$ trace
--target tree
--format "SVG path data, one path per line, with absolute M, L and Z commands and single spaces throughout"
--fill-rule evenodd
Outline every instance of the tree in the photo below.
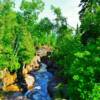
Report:
M 76 99 L 83 100 L 91 100 L 89 99 L 96 100 L 94 99 L 98 100 L 99 99 L 96 99 L 100 97 L 100 90 L 98 88 L 100 87 L 100 79 L 99 81 L 100 73 L 99 75 L 100 71 L 100 67 L 99 69 L 100 61 L 99 63 L 100 59 L 99 54 L 100 49 L 99 46 L 100 40 L 99 38 L 96 42 L 96 44 L 90 43 L 86 46 L 81 49 L 76 51 L 76 53 L 74 53 L 75 57 L 75 58 L 72 64 L 71 65 L 69 72 L 70 76 L 71 76 L 69 81 L 68 84 L 68 88 L 70 97 L 71 95 L 74 95 L 70 98 L 72 98 L 72 100 L 78 100 Z M 95 84 L 97 86 L 96 89 L 95 88 Z M 96 90 L 94 91 L 92 93 L 92 90 L 94 90 L 94 89 Z
M 45 18 L 41 19 L 39 23 L 39 27 L 38 25 L 40 31 L 41 31 L 45 34 L 49 34 L 53 29 L 53 24 L 50 20 L 50 18 L 49 20 L 46 16 Z
M 82 8 L 79 13 L 80 15 L 80 19 L 83 17 L 86 11 L 93 13 L 95 13 L 96 6 L 97 8 L 100 4 L 100 1 L 98 0 L 81 0 L 80 3 L 79 7 L 80 5 Z
M 7 1 L 9 0 L 5 0 L 1 2 L 0 3 L 1 8 L 0 11 L 1 14 L 0 19 L 0 24 L 1 22 L 0 31 L 0 38 L 1 36 L 0 41 L 1 45 L 0 54 L 0 67 L 4 68 L 5 67 L 6 67 L 11 70 L 16 69 L 20 68 L 19 67 L 18 59 L 16 54 L 14 54 L 14 47 L 13 49 L 14 45 L 14 42 L 16 37 L 16 33 L 15 33 L 14 29 L 16 25 L 16 14 L 13 10 L 12 12 L 13 2 L 12 4 L 11 0 Z
M 0 35 L 0 67 L 5 68 L 5 67 L 9 69 L 10 71 L 14 71 L 20 69 L 18 68 L 22 68 L 24 64 L 30 63 L 34 55 L 34 44 L 32 36 L 33 32 L 32 28 L 34 27 L 34 23 L 37 21 L 35 21 L 38 17 L 39 12 L 41 11 L 41 7 L 43 7 L 43 4 L 41 0 L 36 1 L 34 0 L 30 1 L 32 2 L 27 2 L 26 0 L 22 0 L 21 7 L 21 11 L 17 12 L 13 10 L 14 8 L 14 1 L 10 0 L 4 0 L 0 2 Z
M 95 42 L 96 40 L 100 35 L 99 34 L 100 32 L 98 28 L 100 28 L 99 24 L 98 23 L 97 19 L 100 18 L 100 16 L 98 16 L 98 14 L 100 10 L 97 9 L 100 9 L 99 4 L 100 6 L 100 2 L 97 0 L 91 0 L 93 1 L 89 0 L 81 0 L 80 6 L 82 6 L 82 8 L 80 12 L 80 16 L 81 24 L 80 28 L 82 35 L 81 40 L 83 42 L 81 43 L 85 45 L 89 42 Z M 96 17 L 97 16 L 99 17 Z
M 55 21 L 54 30 L 55 28 L 56 33 L 60 36 L 62 36 L 68 32 L 66 32 L 67 30 L 67 19 L 63 16 L 60 8 L 57 8 L 53 6 L 51 6 L 51 8 L 56 16 Z
M 22 15 L 26 24 L 27 24 L 27 28 L 30 33 L 33 34 L 34 34 L 34 25 L 36 24 L 38 17 L 39 13 L 43 10 L 44 6 L 44 2 L 43 4 L 42 0 L 32 0 L 30 1 L 26 0 L 22 0 L 22 2 L 20 8 L 22 12 Z

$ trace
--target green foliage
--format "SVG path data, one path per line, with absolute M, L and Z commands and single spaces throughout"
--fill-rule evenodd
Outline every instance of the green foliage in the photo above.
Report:
M 84 49 L 77 52 L 75 54 L 76 57 L 72 64 L 70 68 L 70 70 L 71 80 L 70 78 L 68 85 L 69 83 L 69 87 L 68 88 L 70 92 L 69 93 L 70 95 L 74 94 L 73 95 L 72 99 L 75 100 L 79 99 L 82 100 L 91 100 L 92 92 L 92 90 L 95 84 L 96 83 L 100 82 L 98 78 L 100 77 L 99 75 L 100 71 L 99 65 L 100 65 L 99 49 L 98 51 L 97 47 L 99 46 L 100 40 L 98 40 L 96 44 L 90 44 L 86 47 L 84 47 Z M 93 96 L 92 100 L 95 100 Z M 98 93 L 97 95 L 95 94 L 98 98 Z
M 38 35 L 34 36 L 33 35 L 34 43 L 36 46 L 47 45 L 54 47 L 55 47 L 57 40 L 56 34 L 51 32 L 51 33 L 47 34 L 45 33 L 41 33 L 41 35 L 39 37 Z
M 40 32 L 44 32 L 42 33 L 48 34 L 52 31 L 53 27 L 53 23 L 49 20 L 51 19 L 48 19 L 46 16 L 45 18 L 40 20 L 38 27 L 39 28 L 38 31 Z
M 56 49 L 55 54 L 56 57 L 55 57 L 59 66 L 61 67 L 61 75 L 66 78 L 67 74 L 68 76 L 70 66 L 75 58 L 75 57 L 74 53 L 81 48 L 79 40 L 79 37 L 75 37 L 73 36 L 71 31 L 68 31 L 65 36 L 64 36 L 60 38 L 58 38 L 58 41 L 56 47 L 57 45 Z
M 54 24 L 50 21 L 50 19 L 46 17 L 42 19 L 38 22 L 36 22 L 33 28 L 33 33 L 31 34 L 35 45 L 36 46 L 45 45 L 43 44 L 47 45 L 46 44 L 54 47 L 56 44 L 57 36 L 53 29 L 55 28 L 53 28 Z
M 13 7 L 11 6 L 12 4 L 13 3 L 9 1 L 9 2 L 8 1 L 4 2 L 0 3 L 0 4 L 2 7 L 0 11 L 1 14 L 0 19 L 1 26 L 0 27 L 0 44 L 1 42 L 0 46 L 1 44 L 0 55 L 0 68 L 3 67 L 1 68 L 9 67 L 7 68 L 11 70 L 16 69 L 20 68 L 19 67 L 18 59 L 16 55 L 14 53 L 14 47 L 13 49 L 15 37 L 16 32 L 15 34 L 14 29 L 17 23 L 16 22 L 16 13 L 14 12 L 9 8 Z M 5 13 L 2 13 L 3 12 Z
M 92 94 L 91 98 L 94 100 L 99 100 L 100 98 L 100 83 L 96 83 L 94 86 L 93 91 L 92 89 Z
M 59 37 L 62 36 L 67 33 L 67 21 L 66 17 L 63 16 L 60 8 L 52 6 L 51 8 L 56 16 L 55 21 L 54 28 Z
M 87 32 L 85 31 L 90 30 L 90 33 L 94 33 L 95 35 L 99 36 L 100 30 L 99 32 L 100 25 L 99 20 L 100 22 L 100 7 L 98 7 L 95 9 L 95 13 L 87 12 L 89 11 L 85 12 L 84 16 L 81 21 L 82 25 L 81 23 L 81 28 L 82 32 Z M 91 26 L 89 25 L 94 24 Z M 88 34 L 89 34 L 89 33 L 88 32 Z
M 81 0 L 80 3 L 79 7 L 80 5 L 82 7 L 79 13 L 80 15 L 80 19 L 83 18 L 84 18 L 84 14 L 88 11 L 88 12 L 95 13 L 95 11 L 96 7 L 100 6 L 100 1 L 98 0 Z
M 71 31 L 70 34 L 66 33 L 67 34 L 63 37 L 59 39 L 61 39 L 57 45 L 56 47 L 55 58 L 57 61 L 57 63 L 61 70 L 58 72 L 58 76 L 59 75 L 65 79 L 67 79 L 68 83 L 68 93 L 69 97 L 73 100 L 99 100 L 96 98 L 99 98 L 99 90 L 98 92 L 95 90 L 99 88 L 100 87 L 95 87 L 95 83 L 96 84 L 100 83 L 99 76 L 100 78 L 100 67 L 99 69 L 100 61 L 99 53 L 100 49 L 99 44 L 100 44 L 100 40 L 99 38 L 97 42 L 96 40 L 96 44 L 90 43 L 86 46 L 85 47 L 79 42 L 80 36 L 78 35 L 71 35 Z M 96 91 L 97 93 L 96 95 Z M 67 92 L 66 93 L 67 95 Z
M 32 27 L 34 27 L 34 23 L 36 19 L 37 18 L 39 13 L 42 9 L 43 5 L 43 2 L 40 0 L 36 1 L 32 0 L 32 2 L 29 2 L 25 0 L 22 1 L 21 8 L 21 12 L 17 12 L 13 10 L 14 6 L 12 5 L 15 3 L 9 0 L 2 0 L 4 1 L 0 2 L 0 69 L 3 68 L 7 68 L 11 71 L 19 69 L 21 66 L 22 68 L 22 64 L 30 63 L 30 62 L 33 57 L 35 52 L 34 47 L 34 43 L 32 37 Z

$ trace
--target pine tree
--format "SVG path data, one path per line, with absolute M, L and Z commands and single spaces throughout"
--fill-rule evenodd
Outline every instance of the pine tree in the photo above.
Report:
M 43 4 L 41 0 L 36 1 L 32 0 L 32 2 L 26 2 L 26 0 L 23 0 L 21 5 L 24 5 L 20 12 L 16 11 L 14 11 L 14 1 L 10 0 L 0 0 L 0 69 L 5 68 L 9 69 L 10 71 L 14 71 L 20 69 L 18 68 L 22 68 L 24 64 L 30 63 L 30 62 L 34 56 L 35 51 L 34 46 L 34 44 L 32 36 L 32 28 L 34 27 L 34 23 L 36 19 L 38 16 L 39 11 L 41 10 L 40 8 L 42 5 Z M 35 14 L 35 18 L 34 16 Z

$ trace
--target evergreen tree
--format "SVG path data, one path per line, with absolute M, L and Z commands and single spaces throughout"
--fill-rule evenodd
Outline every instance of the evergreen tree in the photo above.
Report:
M 35 1 L 36 0 L 32 0 L 32 2 L 27 2 L 26 0 L 22 0 L 21 7 L 21 11 L 19 12 L 14 11 L 14 1 L 10 0 L 0 0 L 0 68 L 5 68 L 5 67 L 9 69 L 10 71 L 14 71 L 20 68 L 25 64 L 30 63 L 34 55 L 34 44 L 32 36 L 33 32 L 32 28 L 34 27 L 35 20 L 37 19 L 38 15 L 38 14 L 41 10 L 43 6 L 43 4 L 41 0 Z

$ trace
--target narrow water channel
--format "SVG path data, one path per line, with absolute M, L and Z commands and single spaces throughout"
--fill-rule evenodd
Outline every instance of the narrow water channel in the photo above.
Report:
M 49 93 L 48 88 L 50 89 L 49 85 L 49 81 L 50 83 L 52 81 L 54 76 L 51 72 L 47 71 L 47 65 L 42 63 L 40 69 L 37 71 L 33 71 L 30 73 L 34 78 L 35 76 L 35 84 L 33 90 L 30 91 L 30 90 L 25 93 L 25 96 L 31 100 L 52 100 L 52 98 Z

